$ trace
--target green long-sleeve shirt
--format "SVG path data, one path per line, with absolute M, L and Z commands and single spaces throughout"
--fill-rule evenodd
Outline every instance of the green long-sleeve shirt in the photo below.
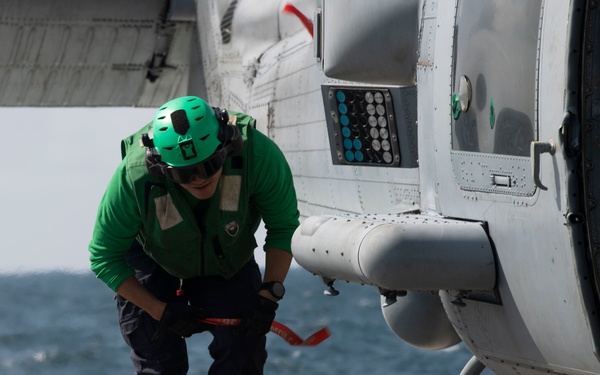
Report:
M 98 211 L 92 239 L 89 245 L 91 268 L 94 273 L 112 289 L 116 290 L 123 281 L 135 273 L 126 263 L 125 256 L 132 242 L 142 229 L 142 220 L 131 181 L 126 176 L 126 158 L 119 165 L 111 180 L 101 201 Z M 254 131 L 253 143 L 246 142 L 246 147 L 250 147 L 253 155 L 253 165 L 250 185 L 253 189 L 249 193 L 250 199 L 258 210 L 264 222 L 267 233 L 264 248 L 278 248 L 291 252 L 291 238 L 298 225 L 299 216 L 291 172 L 283 154 L 274 142 L 258 131 Z M 200 202 L 182 188 L 186 201 L 192 208 Z

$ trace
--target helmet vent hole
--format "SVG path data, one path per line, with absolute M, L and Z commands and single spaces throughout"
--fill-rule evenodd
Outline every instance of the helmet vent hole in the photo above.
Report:
M 168 130 L 168 127 L 162 127 L 158 129 L 160 130 L 158 131 L 162 131 L 163 132 Z
M 202 107 L 200 106 L 196 106 L 190 109 L 195 110 L 196 110 Z
M 200 117 L 198 117 L 193 120 L 197 121 L 201 121 L 204 117 L 202 116 Z
M 173 147 L 164 147 L 165 150 L 172 151 L 173 149 Z
M 202 141 L 206 140 L 209 136 L 211 134 L 208 134 L 200 138 L 201 142 Z
M 160 117 L 156 118 L 159 120 L 163 120 L 166 116 L 162 116 Z

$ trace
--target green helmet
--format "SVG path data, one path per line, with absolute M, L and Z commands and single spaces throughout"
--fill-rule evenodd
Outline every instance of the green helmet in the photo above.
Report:
M 220 125 L 214 110 L 203 99 L 193 96 L 186 96 L 169 101 L 159 108 L 153 121 L 152 128 L 154 146 L 160 155 L 161 161 L 174 168 L 185 167 L 199 163 L 211 156 L 221 144 L 219 137 L 219 129 Z

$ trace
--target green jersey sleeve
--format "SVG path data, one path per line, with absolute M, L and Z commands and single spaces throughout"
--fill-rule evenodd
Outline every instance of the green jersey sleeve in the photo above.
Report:
M 254 131 L 253 169 L 254 190 L 252 199 L 257 206 L 265 225 L 266 235 L 264 249 L 271 248 L 277 248 L 291 252 L 291 238 L 299 223 L 299 212 L 297 206 L 297 200 L 291 170 L 283 154 L 277 145 L 270 139 L 258 131 Z
M 112 290 L 116 291 L 123 281 L 134 274 L 134 270 L 129 267 L 126 262 L 126 254 L 141 227 L 141 220 L 139 210 L 137 206 L 134 191 L 127 177 L 124 159 L 119 165 L 111 179 L 99 206 L 92 238 L 89 246 L 91 269 L 99 279 L 106 283 Z

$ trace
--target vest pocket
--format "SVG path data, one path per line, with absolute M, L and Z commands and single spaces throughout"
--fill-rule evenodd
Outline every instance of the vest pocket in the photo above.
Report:
M 219 223 L 219 228 L 216 235 L 211 239 L 212 254 L 211 255 L 218 266 L 220 272 L 225 278 L 230 278 L 238 272 L 248 261 L 252 256 L 257 245 L 251 228 L 246 228 L 245 224 L 235 215 L 223 215 Z
M 144 245 L 145 251 L 163 268 L 170 274 L 179 278 L 189 278 L 199 276 L 201 272 L 200 245 L 199 241 L 180 242 L 164 246 L 157 245 L 151 238 Z
M 148 208 L 145 222 L 144 237 L 144 250 L 160 265 L 170 274 L 179 278 L 190 278 L 200 275 L 202 271 L 201 248 L 202 237 L 194 220 L 189 218 L 190 215 L 179 211 L 173 201 L 171 194 L 163 188 L 154 185 L 148 198 Z

